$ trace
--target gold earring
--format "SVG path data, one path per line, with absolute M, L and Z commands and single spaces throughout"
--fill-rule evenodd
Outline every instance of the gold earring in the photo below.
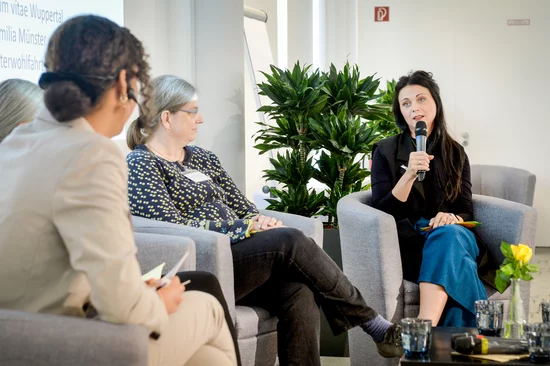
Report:
M 125 94 L 121 95 L 120 95 L 119 99 L 122 103 L 126 103 L 128 100 L 128 96 Z

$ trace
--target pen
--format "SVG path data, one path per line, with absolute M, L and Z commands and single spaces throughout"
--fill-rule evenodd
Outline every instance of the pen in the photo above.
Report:
M 192 282 L 190 281 L 192 280 L 188 280 L 184 282 L 183 281 L 182 285 L 186 285 Z

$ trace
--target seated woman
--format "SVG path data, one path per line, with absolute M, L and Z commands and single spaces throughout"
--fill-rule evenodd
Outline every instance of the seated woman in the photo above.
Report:
M 43 92 L 38 85 L 26 80 L 18 79 L 8 79 L 0 83 L 0 142 L 16 127 L 21 124 L 27 123 L 33 120 L 38 110 L 43 104 Z
M 130 32 L 107 19 L 95 16 L 81 16 L 66 21 L 51 36 L 46 54 L 47 71 L 40 78 L 46 109 L 42 109 L 34 121 L 18 128 L 0 144 L 0 192 L 0 308 L 83 317 L 90 301 L 101 320 L 115 323 L 140 324 L 147 328 L 150 334 L 148 353 L 150 365 L 237 365 L 237 358 L 222 306 L 213 296 L 203 292 L 185 290 L 177 276 L 159 290 L 159 281 L 142 282 L 127 200 L 127 165 L 118 148 L 110 138 L 120 133 L 136 104 L 132 99 L 139 80 L 144 91 L 148 90 L 148 66 L 142 45 Z M 202 290 L 204 286 L 221 293 L 218 281 L 211 275 L 181 273 L 183 279 L 193 278 L 191 285 Z M 19 112 L 30 115 L 35 112 L 31 109 Z
M 195 87 L 175 76 L 162 76 L 152 80 L 152 100 L 154 117 L 148 120 L 140 119 L 133 122 L 128 131 L 128 145 L 132 151 L 127 157 L 129 168 L 129 185 L 128 196 L 132 214 L 154 219 L 220 232 L 230 237 L 234 266 L 235 297 L 238 304 L 256 305 L 269 309 L 278 316 L 278 350 L 280 365 L 320 365 L 318 338 L 320 317 L 319 306 L 323 308 L 333 332 L 338 334 L 359 325 L 377 341 L 378 351 L 386 357 L 400 356 L 402 352 L 399 326 L 393 326 L 367 305 L 362 296 L 325 252 L 299 230 L 284 227 L 282 222 L 258 214 L 258 210 L 238 189 L 212 152 L 188 144 L 195 139 L 199 125 L 203 123 Z
M 400 78 L 396 85 L 393 108 L 396 124 L 403 132 L 378 143 L 374 150 L 371 177 L 374 207 L 394 216 L 397 226 L 404 278 L 409 281 L 420 283 L 420 318 L 430 319 L 434 325 L 475 327 L 474 301 L 487 298 L 486 291 L 478 275 L 478 263 L 486 262 L 486 247 L 476 237 L 472 231 L 455 223 L 472 220 L 474 216 L 472 201 L 469 160 L 464 150 L 448 133 L 438 86 L 429 72 L 417 71 Z M 427 152 L 416 152 L 415 127 L 418 121 L 424 121 L 427 126 Z M 417 179 L 419 171 L 425 171 L 425 177 L 422 182 Z M 429 231 L 421 231 L 422 227 L 430 227 Z

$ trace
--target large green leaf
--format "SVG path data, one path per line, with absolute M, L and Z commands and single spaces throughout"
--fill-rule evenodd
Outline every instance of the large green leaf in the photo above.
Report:
M 271 192 L 277 199 L 267 199 L 270 205 L 266 209 L 295 214 L 303 216 L 310 217 L 317 215 L 320 211 L 325 201 L 325 197 L 323 193 L 318 193 L 314 190 L 308 191 L 304 185 L 296 188 L 290 188 L 286 190 L 271 189 Z
M 377 104 L 372 105 L 373 110 L 375 107 L 376 112 L 364 118 L 370 119 L 369 124 L 371 126 L 376 130 L 381 139 L 386 138 L 401 133 L 401 131 L 395 123 L 392 107 L 393 100 L 395 96 L 395 87 L 396 83 L 395 79 L 390 81 L 387 81 L 385 90 L 380 90 L 377 100 Z
M 358 155 L 371 153 L 373 144 L 378 140 L 375 129 L 369 126 L 358 117 L 354 117 L 348 116 L 345 112 L 345 106 L 339 110 L 338 116 L 331 112 L 329 115 L 323 115 L 319 120 L 310 119 L 310 127 L 313 137 L 319 146 L 325 149 L 335 156 L 345 156 L 353 160 Z
M 505 257 L 510 259 L 514 259 L 513 253 L 511 248 L 510 244 L 504 241 L 501 241 L 501 251 L 504 255 Z
M 268 180 L 280 182 L 285 188 L 306 186 L 315 173 L 316 172 L 313 166 L 311 157 L 304 162 L 301 161 L 301 157 L 298 151 L 286 151 L 285 154 L 278 153 L 276 157 L 271 159 L 270 160 L 273 169 L 264 170 L 264 176 L 262 176 Z
M 506 274 L 500 270 L 497 270 L 495 280 L 495 285 L 497 289 L 500 293 L 503 293 L 506 289 L 510 281 L 510 276 Z
M 380 97 L 380 94 L 376 94 L 380 81 L 374 78 L 374 74 L 361 80 L 359 69 L 357 65 L 352 66 L 346 62 L 343 71 L 338 72 L 332 63 L 328 73 L 325 73 L 326 81 L 321 90 L 328 96 L 328 100 L 327 104 L 334 113 L 340 108 L 345 105 L 351 116 L 360 116 L 364 118 L 368 118 L 372 108 L 371 106 L 376 99 Z

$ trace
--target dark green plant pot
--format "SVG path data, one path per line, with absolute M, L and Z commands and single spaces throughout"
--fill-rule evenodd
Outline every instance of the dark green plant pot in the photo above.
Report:
M 320 352 L 321 356 L 340 357 L 349 357 L 347 332 L 338 336 L 334 336 L 323 312 L 321 310 L 321 324 L 320 347 Z M 338 266 L 342 269 L 342 258 L 339 231 L 338 229 L 324 229 L 323 248 L 327 254 L 331 257 Z

